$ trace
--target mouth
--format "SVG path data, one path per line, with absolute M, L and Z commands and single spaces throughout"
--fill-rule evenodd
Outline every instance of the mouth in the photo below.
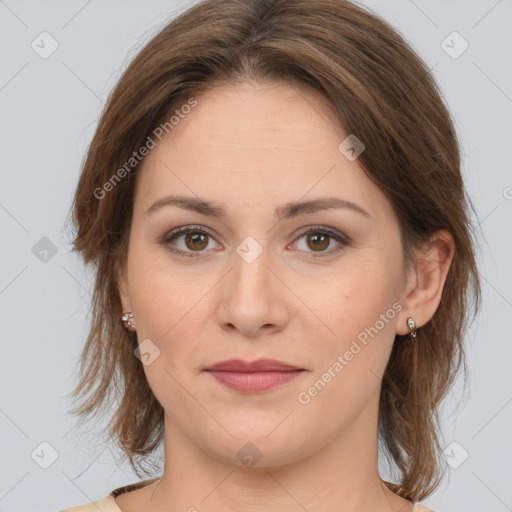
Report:
M 306 370 L 280 361 L 268 359 L 262 359 L 252 362 L 248 362 L 238 359 L 223 361 L 205 369 L 214 379 L 225 386 L 238 391 L 252 393 L 265 391 L 279 386 L 291 381 L 307 371 Z

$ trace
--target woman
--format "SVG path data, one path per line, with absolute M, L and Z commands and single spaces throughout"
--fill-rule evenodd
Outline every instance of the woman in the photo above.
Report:
M 471 301 L 477 311 L 480 291 L 468 210 L 470 204 L 461 178 L 459 148 L 451 117 L 425 64 L 391 26 L 377 16 L 345 0 L 203 0 L 169 23 L 135 58 L 111 94 L 87 155 L 74 200 L 75 248 L 97 271 L 91 329 L 83 354 L 74 412 L 84 418 L 115 406 L 109 433 L 137 472 L 163 439 L 166 457 L 162 474 L 115 490 L 103 499 L 67 511 L 240 511 L 429 511 L 419 502 L 434 492 L 443 478 L 437 412 L 464 360 L 463 340 Z M 391 464 L 395 482 L 382 480 L 378 469 L 380 447 Z

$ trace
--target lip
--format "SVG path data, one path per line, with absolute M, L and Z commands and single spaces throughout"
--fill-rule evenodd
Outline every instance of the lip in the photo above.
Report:
M 248 362 L 238 359 L 232 359 L 225 361 L 219 362 L 205 370 L 220 383 L 230 388 L 238 391 L 251 393 L 267 391 L 268 390 L 289 382 L 305 372 L 305 370 L 273 359 L 262 359 L 252 362 Z
M 210 367 L 206 368 L 206 370 L 213 371 L 247 372 L 259 372 L 282 371 L 282 372 L 291 371 L 302 370 L 302 369 L 274 359 L 261 359 L 251 362 L 246 361 L 239 359 L 231 359 L 217 363 Z

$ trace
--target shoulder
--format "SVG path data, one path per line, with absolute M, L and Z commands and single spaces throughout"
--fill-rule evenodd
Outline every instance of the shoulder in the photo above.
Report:
M 413 508 L 412 512 L 436 512 L 431 509 L 420 503 L 416 503 Z
M 113 490 L 106 496 L 96 501 L 86 504 L 70 508 L 64 509 L 59 512 L 122 512 L 115 500 L 116 496 L 136 490 L 146 486 L 158 480 L 161 477 L 156 477 L 151 479 L 139 481 L 135 483 L 130 484 L 119 487 Z
M 64 509 L 59 512 L 98 512 L 99 509 L 103 512 L 120 512 L 119 508 L 116 504 L 113 496 L 110 494 L 99 500 L 86 504 L 75 507 Z

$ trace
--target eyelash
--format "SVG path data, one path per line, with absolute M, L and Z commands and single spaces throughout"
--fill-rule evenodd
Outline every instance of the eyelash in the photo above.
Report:
M 317 254 L 323 254 L 318 256 L 306 255 L 307 258 L 317 259 L 334 255 L 341 251 L 345 246 L 349 246 L 351 242 L 350 238 L 330 228 L 323 226 L 313 226 L 302 232 L 295 238 L 295 242 L 303 237 L 310 234 L 322 234 L 327 235 L 331 238 L 340 243 L 340 246 L 327 252 Z M 168 250 L 180 256 L 189 257 L 199 257 L 203 251 L 188 252 L 168 246 L 171 242 L 184 235 L 189 233 L 204 234 L 214 238 L 209 230 L 200 226 L 185 226 L 172 231 L 164 236 L 160 242 L 167 247 Z

